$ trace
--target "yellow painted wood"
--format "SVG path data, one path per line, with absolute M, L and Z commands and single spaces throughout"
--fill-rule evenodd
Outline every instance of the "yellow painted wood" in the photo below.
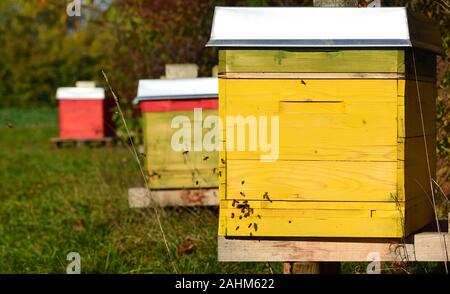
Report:
M 346 71 L 333 68 L 345 65 L 342 52 L 336 54 L 292 51 L 287 54 L 279 50 L 230 50 L 221 52 L 221 78 L 219 83 L 220 117 L 225 120 L 225 116 L 280 116 L 280 153 L 277 162 L 260 162 L 261 151 L 223 151 L 223 184 L 220 188 L 220 204 L 219 235 L 246 237 L 372 237 L 397 238 L 410 234 L 432 221 L 433 214 L 428 197 L 429 192 L 429 179 L 425 157 L 416 85 L 412 79 L 409 52 L 395 51 L 388 63 L 392 71 L 379 71 L 363 70 L 362 74 L 379 73 L 405 74 L 408 80 L 401 76 L 397 79 L 344 78 L 324 79 L 290 76 L 297 73 L 325 74 L 356 73 L 357 64 L 347 65 Z M 435 162 L 435 84 L 419 78 L 426 137 L 433 177 Z M 426 63 L 432 57 L 424 55 L 418 66 L 419 75 L 433 78 L 432 66 Z M 339 64 L 325 64 L 333 58 L 341 58 Z M 224 132 L 224 142 L 229 141 L 228 134 Z M 244 205 L 244 211 L 236 205 Z
M 435 180 L 436 153 L 435 116 L 435 100 L 437 95 L 434 83 L 426 82 L 419 82 L 418 84 L 420 93 L 424 127 L 426 136 L 423 137 L 422 123 L 420 113 L 417 86 L 415 81 L 398 80 L 398 114 L 399 118 L 398 123 L 398 192 L 399 198 L 406 199 L 407 203 L 414 201 L 418 204 L 412 205 L 406 210 L 405 215 L 404 223 L 406 234 L 414 232 L 433 221 L 434 213 L 431 204 L 431 192 L 429 175 L 424 142 L 426 140 L 432 178 Z M 427 68 L 424 64 L 422 68 Z
M 290 201 L 297 200 L 320 201 L 391 201 L 392 195 L 396 195 L 397 185 L 397 162 L 317 161 L 288 161 L 262 162 L 258 160 L 227 160 L 227 190 L 226 195 L 227 199 L 242 199 L 263 200 L 263 195 L 267 192 L 272 200 L 279 200 Z M 243 197 L 240 192 L 245 193 Z M 242 181 L 246 182 L 242 185 Z
M 271 49 L 264 50 L 258 49 L 224 49 L 219 51 L 219 72 L 320 72 L 331 72 L 338 73 L 342 72 L 346 73 L 351 72 L 376 73 L 395 72 L 405 72 L 404 50 L 341 50 L 319 51 L 309 51 L 293 49 L 289 50 Z
M 431 194 L 429 180 L 428 168 L 426 160 L 424 141 L 424 137 L 413 137 L 411 138 L 399 138 L 398 145 L 397 182 L 397 194 L 399 199 L 406 199 L 408 201 L 415 199 L 424 199 L 428 200 Z M 427 144 L 432 176 L 434 180 L 436 176 L 435 168 L 436 164 L 436 135 L 425 136 Z M 416 215 L 417 219 L 421 219 L 420 215 Z M 423 218 L 421 222 L 425 222 Z
M 405 148 L 404 155 L 404 192 L 406 196 L 406 201 L 418 197 L 422 199 L 431 199 L 430 181 L 429 176 L 424 144 L 424 137 L 418 137 L 416 138 L 407 138 L 404 143 Z M 433 179 L 436 179 L 436 135 L 426 136 L 431 175 Z
M 221 119 L 225 120 L 225 115 L 246 117 L 251 115 L 268 116 L 276 115 L 280 117 L 280 159 L 291 160 L 348 160 L 371 161 L 394 161 L 398 158 L 396 153 L 397 129 L 397 81 L 381 80 L 303 80 L 304 84 L 298 80 L 227 80 L 221 79 L 221 87 L 226 89 L 226 96 L 222 96 L 221 100 L 226 100 L 226 109 Z M 231 151 L 226 154 L 231 159 L 260 159 L 261 151 L 235 152 Z
M 419 102 L 416 82 L 409 80 L 398 80 L 398 106 L 404 117 L 400 117 L 403 121 L 399 120 L 399 137 L 415 137 L 423 135 L 422 124 L 420 114 Z M 421 103 L 425 129 L 425 135 L 435 134 L 436 130 L 436 101 L 437 93 L 435 83 L 427 82 L 418 82 L 421 99 Z
M 143 113 L 144 135 L 144 139 L 146 159 L 146 167 L 149 177 L 150 188 L 155 189 L 172 189 L 195 188 L 210 188 L 218 186 L 217 177 L 217 168 L 218 156 L 217 152 L 197 151 L 191 151 L 186 154 L 174 151 L 171 146 L 171 141 L 172 135 L 178 130 L 171 128 L 172 119 L 176 116 L 181 115 L 188 116 L 193 122 L 193 111 L 175 111 L 173 112 L 149 112 Z M 203 110 L 203 118 L 212 115 L 217 115 L 217 110 Z M 210 130 L 204 127 L 203 134 Z M 204 160 L 207 156 L 208 160 Z
M 282 236 L 305 237 L 384 237 L 397 238 L 403 235 L 400 219 L 400 212 L 395 210 L 391 211 L 384 211 L 378 215 L 374 215 L 370 210 L 299 210 L 293 209 L 289 210 L 285 209 L 280 210 L 274 209 L 268 209 L 254 210 L 254 214 L 247 217 L 239 217 L 243 215 L 238 208 L 228 209 L 222 208 L 220 212 L 224 215 L 223 220 L 226 223 L 220 232 L 225 234 L 221 236 L 228 236 L 257 237 L 261 236 L 268 237 Z M 257 227 L 255 231 L 255 223 Z
M 416 232 L 425 226 L 434 222 L 434 211 L 431 200 L 427 197 L 420 197 L 421 201 L 419 202 L 416 201 L 415 205 L 409 205 L 405 212 L 405 227 L 406 235 Z
M 244 200 L 241 198 L 237 199 L 224 199 L 220 200 L 220 207 L 222 208 L 231 209 L 236 208 L 236 205 L 243 204 L 247 204 L 252 208 L 256 209 L 287 210 L 295 209 L 298 210 L 321 210 L 319 209 L 328 210 L 367 210 L 390 211 L 397 210 L 397 203 L 392 201 L 380 202 L 349 201 L 275 201 L 263 200 L 265 201 L 257 200 Z M 420 203 L 420 200 L 415 200 L 407 205 L 414 205 Z M 404 202 L 399 201 L 400 205 L 404 207 Z
M 242 205 L 244 201 L 220 200 L 220 211 L 219 236 L 237 236 L 250 237 L 251 232 L 253 237 L 286 236 L 309 237 L 382 237 L 398 238 L 416 231 L 424 226 L 423 217 L 430 217 L 428 204 L 419 199 L 407 202 L 405 210 L 405 202 L 323 202 L 313 201 L 309 202 L 301 201 L 288 202 L 284 201 L 249 201 L 245 203 L 248 207 L 242 212 L 238 205 Z M 256 222 L 257 230 L 253 227 Z M 253 224 L 249 229 L 249 223 Z M 250 213 L 246 215 L 250 208 Z

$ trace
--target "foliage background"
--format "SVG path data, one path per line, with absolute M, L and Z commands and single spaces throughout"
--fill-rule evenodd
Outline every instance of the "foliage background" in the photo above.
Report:
M 109 75 L 129 118 L 136 117 L 137 113 L 130 104 L 136 93 L 138 79 L 146 78 L 159 78 L 164 72 L 164 64 L 186 62 L 199 64 L 200 76 L 209 76 L 212 68 L 217 62 L 217 53 L 215 49 L 204 47 L 209 37 L 214 6 L 220 5 L 239 6 L 312 6 L 312 0 L 113 0 L 83 0 L 82 17 L 68 17 L 65 12 L 68 0 L 1 0 L 0 8 L 0 107 L 11 106 L 50 106 L 56 104 L 55 95 L 56 87 L 73 85 L 77 80 L 94 80 L 103 81 L 99 70 L 104 69 Z M 450 193 L 449 142 L 449 86 L 450 6 L 446 0 L 384 0 L 383 6 L 407 6 L 413 10 L 427 15 L 440 24 L 446 55 L 438 58 L 439 75 L 438 120 L 437 124 L 439 161 L 438 168 L 439 180 L 447 195 Z M 139 125 L 135 122 L 133 127 L 137 130 Z

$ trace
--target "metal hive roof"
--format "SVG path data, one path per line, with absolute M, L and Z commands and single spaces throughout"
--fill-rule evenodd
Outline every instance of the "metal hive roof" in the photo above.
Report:
M 141 80 L 139 81 L 137 97 L 133 100 L 134 104 L 144 100 L 179 99 L 206 98 L 214 98 L 218 97 L 218 78 L 209 78 L 180 79 L 168 80 L 161 79 Z
M 219 47 L 416 47 L 429 50 L 438 53 L 442 52 L 441 39 L 438 27 L 428 19 L 408 12 L 406 8 L 343 8 L 279 7 L 275 8 L 221 7 L 216 7 L 213 22 L 210 40 L 206 46 Z

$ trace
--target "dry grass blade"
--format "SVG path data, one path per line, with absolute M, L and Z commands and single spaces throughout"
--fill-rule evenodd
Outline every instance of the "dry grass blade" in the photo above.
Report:
M 102 69 L 102 73 L 104 78 L 113 97 L 120 116 L 123 124 L 125 128 L 131 146 L 131 150 L 137 162 L 143 179 L 145 184 L 145 187 L 150 190 L 147 178 L 142 164 L 140 160 L 139 155 L 135 146 L 130 132 L 123 113 L 118 98 L 113 90 L 106 73 Z M 157 222 L 166 248 L 168 256 L 170 260 L 173 267 L 175 273 L 179 273 L 178 272 L 177 268 L 172 258 L 167 239 L 162 225 L 157 207 L 153 205 L 152 207 L 154 211 Z
M 436 223 L 438 232 L 441 233 L 439 222 L 436 204 L 432 174 L 430 161 L 427 143 L 426 138 L 426 133 L 425 126 L 421 101 L 421 96 L 418 77 L 417 70 L 415 55 L 414 48 L 412 51 L 412 55 L 414 71 L 416 86 L 418 101 L 423 137 L 425 152 L 426 159 L 428 172 L 430 187 L 435 218 Z M 441 234 L 442 243 L 442 251 L 446 254 L 447 260 L 444 264 L 446 273 L 448 274 L 448 264 L 447 266 L 448 258 L 448 254 L 444 238 Z

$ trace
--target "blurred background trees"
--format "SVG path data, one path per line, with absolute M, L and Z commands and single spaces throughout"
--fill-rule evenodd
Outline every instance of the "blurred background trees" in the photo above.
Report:
M 212 66 L 217 65 L 217 55 L 215 49 L 204 47 L 209 37 L 214 5 L 243 6 L 312 6 L 312 0 L 112 0 L 82 0 L 82 17 L 68 17 L 66 13 L 67 0 L 0 0 L 0 106 L 21 106 L 54 105 L 56 88 L 62 86 L 71 86 L 78 80 L 92 80 L 103 81 L 99 70 L 104 69 L 108 74 L 127 111 L 128 116 L 132 116 L 131 101 L 136 94 L 138 80 L 144 78 L 158 78 L 164 74 L 164 63 L 198 63 L 201 76 L 210 76 Z M 413 10 L 425 14 L 440 24 L 443 38 L 446 56 L 438 58 L 439 75 L 438 122 L 438 149 L 440 156 L 439 165 L 441 184 L 445 186 L 446 191 L 450 191 L 449 179 L 450 174 L 448 154 L 449 148 L 449 95 L 448 88 L 449 80 L 450 6 L 446 0 L 383 0 L 383 6 L 407 6 Z
M 105 69 L 109 74 L 121 97 L 129 101 L 135 96 L 137 83 L 140 78 L 158 78 L 164 74 L 164 63 L 198 63 L 200 76 L 210 76 L 212 67 L 217 63 L 216 49 L 204 47 L 209 37 L 214 6 L 219 5 L 242 6 L 312 6 L 312 0 L 128 0 L 82 0 L 82 17 L 68 17 L 65 9 L 70 0 L 1 0 L 0 8 L 0 105 L 20 105 L 53 104 L 56 87 L 73 85 L 76 80 L 102 80 L 99 69 Z M 401 0 L 385 0 L 383 6 L 401 6 L 406 5 L 435 19 L 441 25 L 447 52 L 449 45 L 449 5 L 444 1 L 418 0 L 409 1 Z

